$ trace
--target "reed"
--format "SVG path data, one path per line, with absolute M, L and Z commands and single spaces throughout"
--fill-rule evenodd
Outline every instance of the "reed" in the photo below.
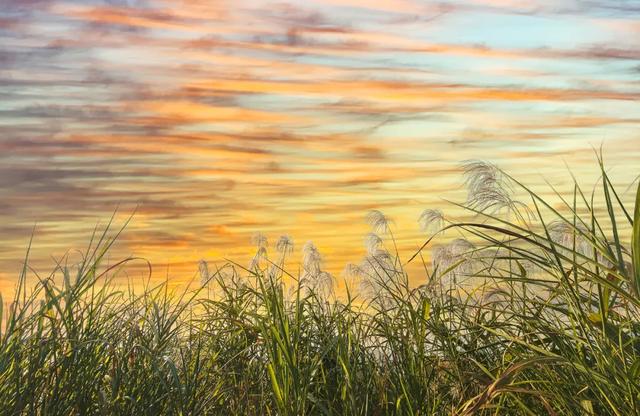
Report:
M 311 241 L 303 246 L 302 271 L 286 270 L 295 245 L 288 235 L 277 240 L 275 257 L 269 257 L 267 237 L 255 235 L 256 254 L 248 268 L 232 262 L 219 268 L 200 262 L 200 287 L 177 292 L 169 290 L 166 283 L 146 284 L 142 290 L 123 289 L 112 280 L 133 258 L 107 266 L 104 258 L 121 231 L 96 233 L 79 263 L 72 266 L 60 261 L 49 276 L 36 276 L 38 282 L 28 285 L 28 256 L 12 302 L 0 312 L 0 415 L 64 415 L 77 414 L 128 415 L 267 415 L 451 415 L 640 415 L 640 185 L 632 208 L 626 206 L 599 158 L 600 180 L 592 192 L 585 192 L 576 180 L 569 196 L 558 193 L 560 208 L 494 165 L 470 160 L 463 165 L 469 196 L 463 205 L 472 220 L 453 221 L 438 210 L 425 210 L 418 222 L 429 235 L 420 250 L 403 260 L 396 248 L 392 221 L 378 210 L 367 215 L 373 232 L 364 239 L 368 254 L 361 262 L 347 266 L 350 283 L 342 294 L 334 293 L 335 278 L 323 269 L 322 255 Z M 408 262 L 423 262 L 423 285 L 409 285 Z M 445 230 L 457 230 L 460 239 L 439 242 Z

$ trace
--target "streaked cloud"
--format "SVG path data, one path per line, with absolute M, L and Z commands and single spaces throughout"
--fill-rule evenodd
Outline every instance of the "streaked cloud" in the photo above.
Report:
M 361 220 L 366 211 L 378 207 L 397 219 L 402 247 L 412 248 L 420 237 L 414 220 L 425 206 L 442 206 L 442 197 L 456 199 L 460 186 L 457 163 L 468 158 L 488 158 L 541 185 L 541 175 L 562 178 L 566 161 L 588 172 L 593 148 L 603 143 L 607 156 L 620 171 L 620 181 L 631 181 L 640 152 L 639 120 L 640 10 L 633 2 L 482 0 L 426 2 L 421 0 L 203 1 L 155 0 L 4 0 L 0 9 L 0 215 L 3 245 L 0 249 L 0 288 L 11 280 L 7 271 L 17 270 L 33 225 L 37 222 L 34 261 L 40 267 L 84 241 L 95 223 L 106 220 L 118 206 L 120 221 L 136 208 L 138 212 L 116 253 L 147 255 L 151 261 L 170 266 L 171 275 L 186 280 L 199 258 L 250 256 L 249 236 L 258 230 L 274 236 L 287 232 L 299 241 L 314 239 L 337 273 L 341 262 L 357 258 L 366 225 Z

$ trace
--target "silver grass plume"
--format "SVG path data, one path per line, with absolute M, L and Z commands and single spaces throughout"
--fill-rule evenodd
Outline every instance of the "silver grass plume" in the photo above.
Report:
M 364 272 L 360 266 L 356 264 L 352 263 L 348 263 L 345 267 L 342 273 L 345 277 L 350 278 L 355 278 L 362 277 L 364 273 Z
M 465 239 L 461 238 L 457 238 L 452 241 L 449 245 L 452 252 L 456 255 L 461 255 L 469 252 L 475 249 L 475 245 L 469 241 Z
M 260 260 L 267 257 L 267 248 L 263 246 L 261 248 L 260 246 L 251 260 L 249 266 L 249 270 L 257 271 L 259 268 Z
M 568 249 L 570 250 L 574 248 L 574 238 L 575 240 L 575 248 L 576 252 L 584 256 L 590 256 L 592 251 L 590 243 L 584 236 L 589 232 L 583 224 L 577 223 L 574 229 L 574 225 L 562 220 L 555 220 L 548 225 L 549 236 L 555 244 L 562 246 L 561 250 Z
M 435 209 L 425 209 L 421 214 L 418 220 L 421 230 L 427 232 L 431 233 L 436 232 L 442 228 L 444 223 L 444 216 L 441 210 Z
M 469 277 L 473 272 L 473 265 L 472 256 L 475 246 L 467 240 L 463 239 L 456 239 L 446 245 L 434 247 L 432 254 L 432 266 L 438 273 L 440 279 L 447 277 L 452 278 L 455 284 L 458 277 Z
M 361 279 L 358 284 L 358 292 L 366 299 L 371 299 L 369 300 L 375 299 L 381 294 L 380 285 L 375 283 L 375 281 L 368 279 Z
M 267 253 L 268 241 L 266 236 L 261 233 L 256 233 L 251 236 L 251 241 L 257 248 L 256 252 L 251 260 L 249 264 L 249 270 L 255 271 L 259 271 L 260 260 L 267 257 Z
M 251 243 L 257 247 L 258 248 L 263 248 L 261 247 L 267 248 L 268 246 L 268 242 L 267 237 L 263 234 L 259 232 L 252 234 L 251 241 Z
M 368 254 L 374 254 L 383 244 L 383 240 L 378 234 L 372 233 L 368 233 L 365 237 L 364 242 L 365 240 L 365 247 L 367 251 Z
M 276 244 L 276 250 L 280 253 L 284 254 L 283 255 L 292 253 L 294 247 L 294 243 L 291 237 L 287 235 L 284 235 L 280 236 Z
M 275 247 L 280 254 L 279 264 L 273 263 L 269 269 L 269 275 L 275 278 L 281 278 L 284 273 L 284 267 L 285 257 L 293 252 L 294 244 L 292 238 L 288 235 L 281 235 L 277 241 Z
M 209 283 L 210 277 L 208 266 L 208 262 L 203 259 L 199 261 L 199 271 L 201 282 L 201 286 L 203 287 L 207 285 Z
M 347 279 L 344 280 L 348 283 L 348 287 L 352 287 L 354 284 L 358 284 L 360 280 L 365 276 L 365 273 L 359 265 L 352 263 L 348 263 L 344 268 L 341 275 Z
M 379 210 L 372 210 L 367 213 L 366 219 L 367 223 L 372 227 L 372 229 L 375 233 L 386 234 L 390 233 L 390 226 L 392 221 Z
M 385 249 L 378 248 L 369 253 L 361 262 L 359 265 L 352 265 L 350 271 L 359 276 L 359 291 L 365 298 L 374 299 L 378 301 L 384 301 L 385 293 L 385 287 L 392 283 L 397 278 L 400 271 L 396 269 L 393 256 Z
M 490 210 L 494 212 L 506 208 L 513 208 L 515 204 L 511 197 L 512 191 L 499 168 L 494 164 L 482 161 L 474 160 L 470 160 L 463 163 L 465 182 L 467 189 L 467 203 L 470 207 L 481 211 Z
M 322 297 L 322 298 L 326 298 L 333 293 L 334 284 L 334 280 L 333 276 L 329 273 L 325 271 L 319 271 L 318 273 L 314 274 L 305 273 L 301 279 L 300 286 L 308 292 L 310 291 Z
M 391 277 L 396 273 L 393 256 L 385 249 L 376 249 L 374 252 L 370 253 L 364 258 L 359 267 L 366 274 L 372 277 L 378 276 L 378 277 L 382 276 Z
M 313 274 L 318 274 L 320 271 L 322 263 L 322 257 L 319 251 L 312 241 L 308 241 L 303 247 L 302 251 L 303 255 L 303 268 L 305 272 Z
M 322 262 L 322 257 L 316 246 L 309 240 L 303 247 L 302 251 L 303 253 L 303 274 L 300 281 L 300 285 L 308 292 L 311 291 L 325 298 L 329 296 L 333 292 L 334 280 L 333 276 L 328 272 L 321 270 Z

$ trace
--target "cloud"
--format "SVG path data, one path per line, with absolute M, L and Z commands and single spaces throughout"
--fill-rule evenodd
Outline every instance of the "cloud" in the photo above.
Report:
M 610 140 L 613 160 L 633 167 L 640 148 L 633 128 L 640 119 L 637 68 L 640 57 L 635 39 L 635 4 L 603 2 L 450 1 L 431 3 L 414 0 L 210 1 L 80 0 L 5 1 L 0 9 L 0 214 L 0 232 L 8 243 L 0 256 L 0 268 L 14 261 L 34 222 L 40 223 L 43 263 L 50 252 L 61 253 L 85 238 L 96 222 L 109 216 L 117 206 L 128 213 L 138 206 L 131 236 L 116 254 L 138 252 L 177 266 L 176 274 L 189 272 L 189 262 L 208 250 L 228 254 L 247 252 L 247 236 L 257 229 L 290 233 L 301 240 L 320 234 L 325 246 L 337 245 L 338 236 L 357 245 L 366 226 L 356 221 L 359 214 L 377 206 L 388 209 L 410 233 L 411 225 L 402 223 L 416 202 L 438 204 L 438 198 L 457 192 L 456 164 L 464 158 L 521 158 L 528 161 L 511 173 L 529 175 L 533 165 L 542 172 L 555 172 L 551 157 L 575 158 L 582 167 L 590 144 Z M 334 249 L 341 258 L 358 250 L 354 245 Z M 487 34 L 484 28 L 493 24 L 509 36 Z
M 45 9 L 49 6 L 54 3 L 54 0 L 2 0 L 2 11 L 5 13 L 32 12 L 39 9 L 40 10 Z
M 109 28 L 123 30 L 130 30 L 147 29 L 199 31 L 204 30 L 199 25 L 199 20 L 178 16 L 172 12 L 167 10 L 144 8 L 139 7 L 113 6 L 98 7 L 86 6 L 64 7 L 59 7 L 56 11 L 66 17 L 83 21 L 90 24 L 94 28 Z
M 410 0 L 380 0 L 375 2 L 371 2 L 366 0 L 324 0 L 322 4 L 329 4 L 341 8 L 351 8 L 388 13 L 411 14 L 417 14 L 422 13 L 428 8 L 419 2 Z
M 276 94 L 325 97 L 330 98 L 338 96 L 344 99 L 359 100 L 366 98 L 372 101 L 386 102 L 411 103 L 418 101 L 422 103 L 439 102 L 454 103 L 460 101 L 538 101 L 542 100 L 555 101 L 599 100 L 637 100 L 640 94 L 632 91 L 620 91 L 600 89 L 557 88 L 543 88 L 499 86 L 479 86 L 468 84 L 458 84 L 376 80 L 337 80 L 309 82 L 294 82 L 240 79 L 229 79 L 200 83 L 196 87 L 200 89 L 210 88 L 215 91 L 224 91 L 235 94 Z

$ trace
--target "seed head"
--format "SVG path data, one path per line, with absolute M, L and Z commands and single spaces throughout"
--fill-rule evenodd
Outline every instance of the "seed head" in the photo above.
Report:
M 562 220 L 555 220 L 548 225 L 549 235 L 554 243 L 568 249 L 573 249 L 575 240 L 575 248 L 576 252 L 585 256 L 590 256 L 591 245 L 585 237 L 588 231 L 584 225 L 578 222 L 575 227 L 573 225 Z
M 201 281 L 201 286 L 205 286 L 209 283 L 210 277 L 209 273 L 208 264 L 205 260 L 200 260 L 199 263 L 199 270 Z
M 511 197 L 511 190 L 506 182 L 500 169 L 496 165 L 483 161 L 471 160 L 463 163 L 465 182 L 467 189 L 467 204 L 471 207 L 480 211 L 490 210 L 495 211 L 505 208 L 509 208 L 514 206 L 514 202 Z
M 422 231 L 431 232 L 435 232 L 442 228 L 444 221 L 444 216 L 441 210 L 435 209 L 425 209 L 420 216 L 418 220 Z
M 303 247 L 302 251 L 303 253 L 303 267 L 306 272 L 310 273 L 315 274 L 319 273 L 322 263 L 322 258 L 320 253 L 316 246 L 309 240 Z
M 366 217 L 367 222 L 372 228 L 375 233 L 386 234 L 390 231 L 391 220 L 380 211 L 378 210 L 370 210 Z
M 281 235 L 276 244 L 276 247 L 277 251 L 283 254 L 289 254 L 293 251 L 294 245 L 294 243 L 291 237 L 287 235 Z
M 259 233 L 254 233 L 251 238 L 251 243 L 255 245 L 256 247 L 261 248 L 267 248 L 268 246 L 268 242 L 267 238 L 264 234 L 257 232 Z
M 382 238 L 378 235 L 374 233 L 368 233 L 365 237 L 365 246 L 368 254 L 372 254 L 376 252 L 383 243 L 383 242 Z

